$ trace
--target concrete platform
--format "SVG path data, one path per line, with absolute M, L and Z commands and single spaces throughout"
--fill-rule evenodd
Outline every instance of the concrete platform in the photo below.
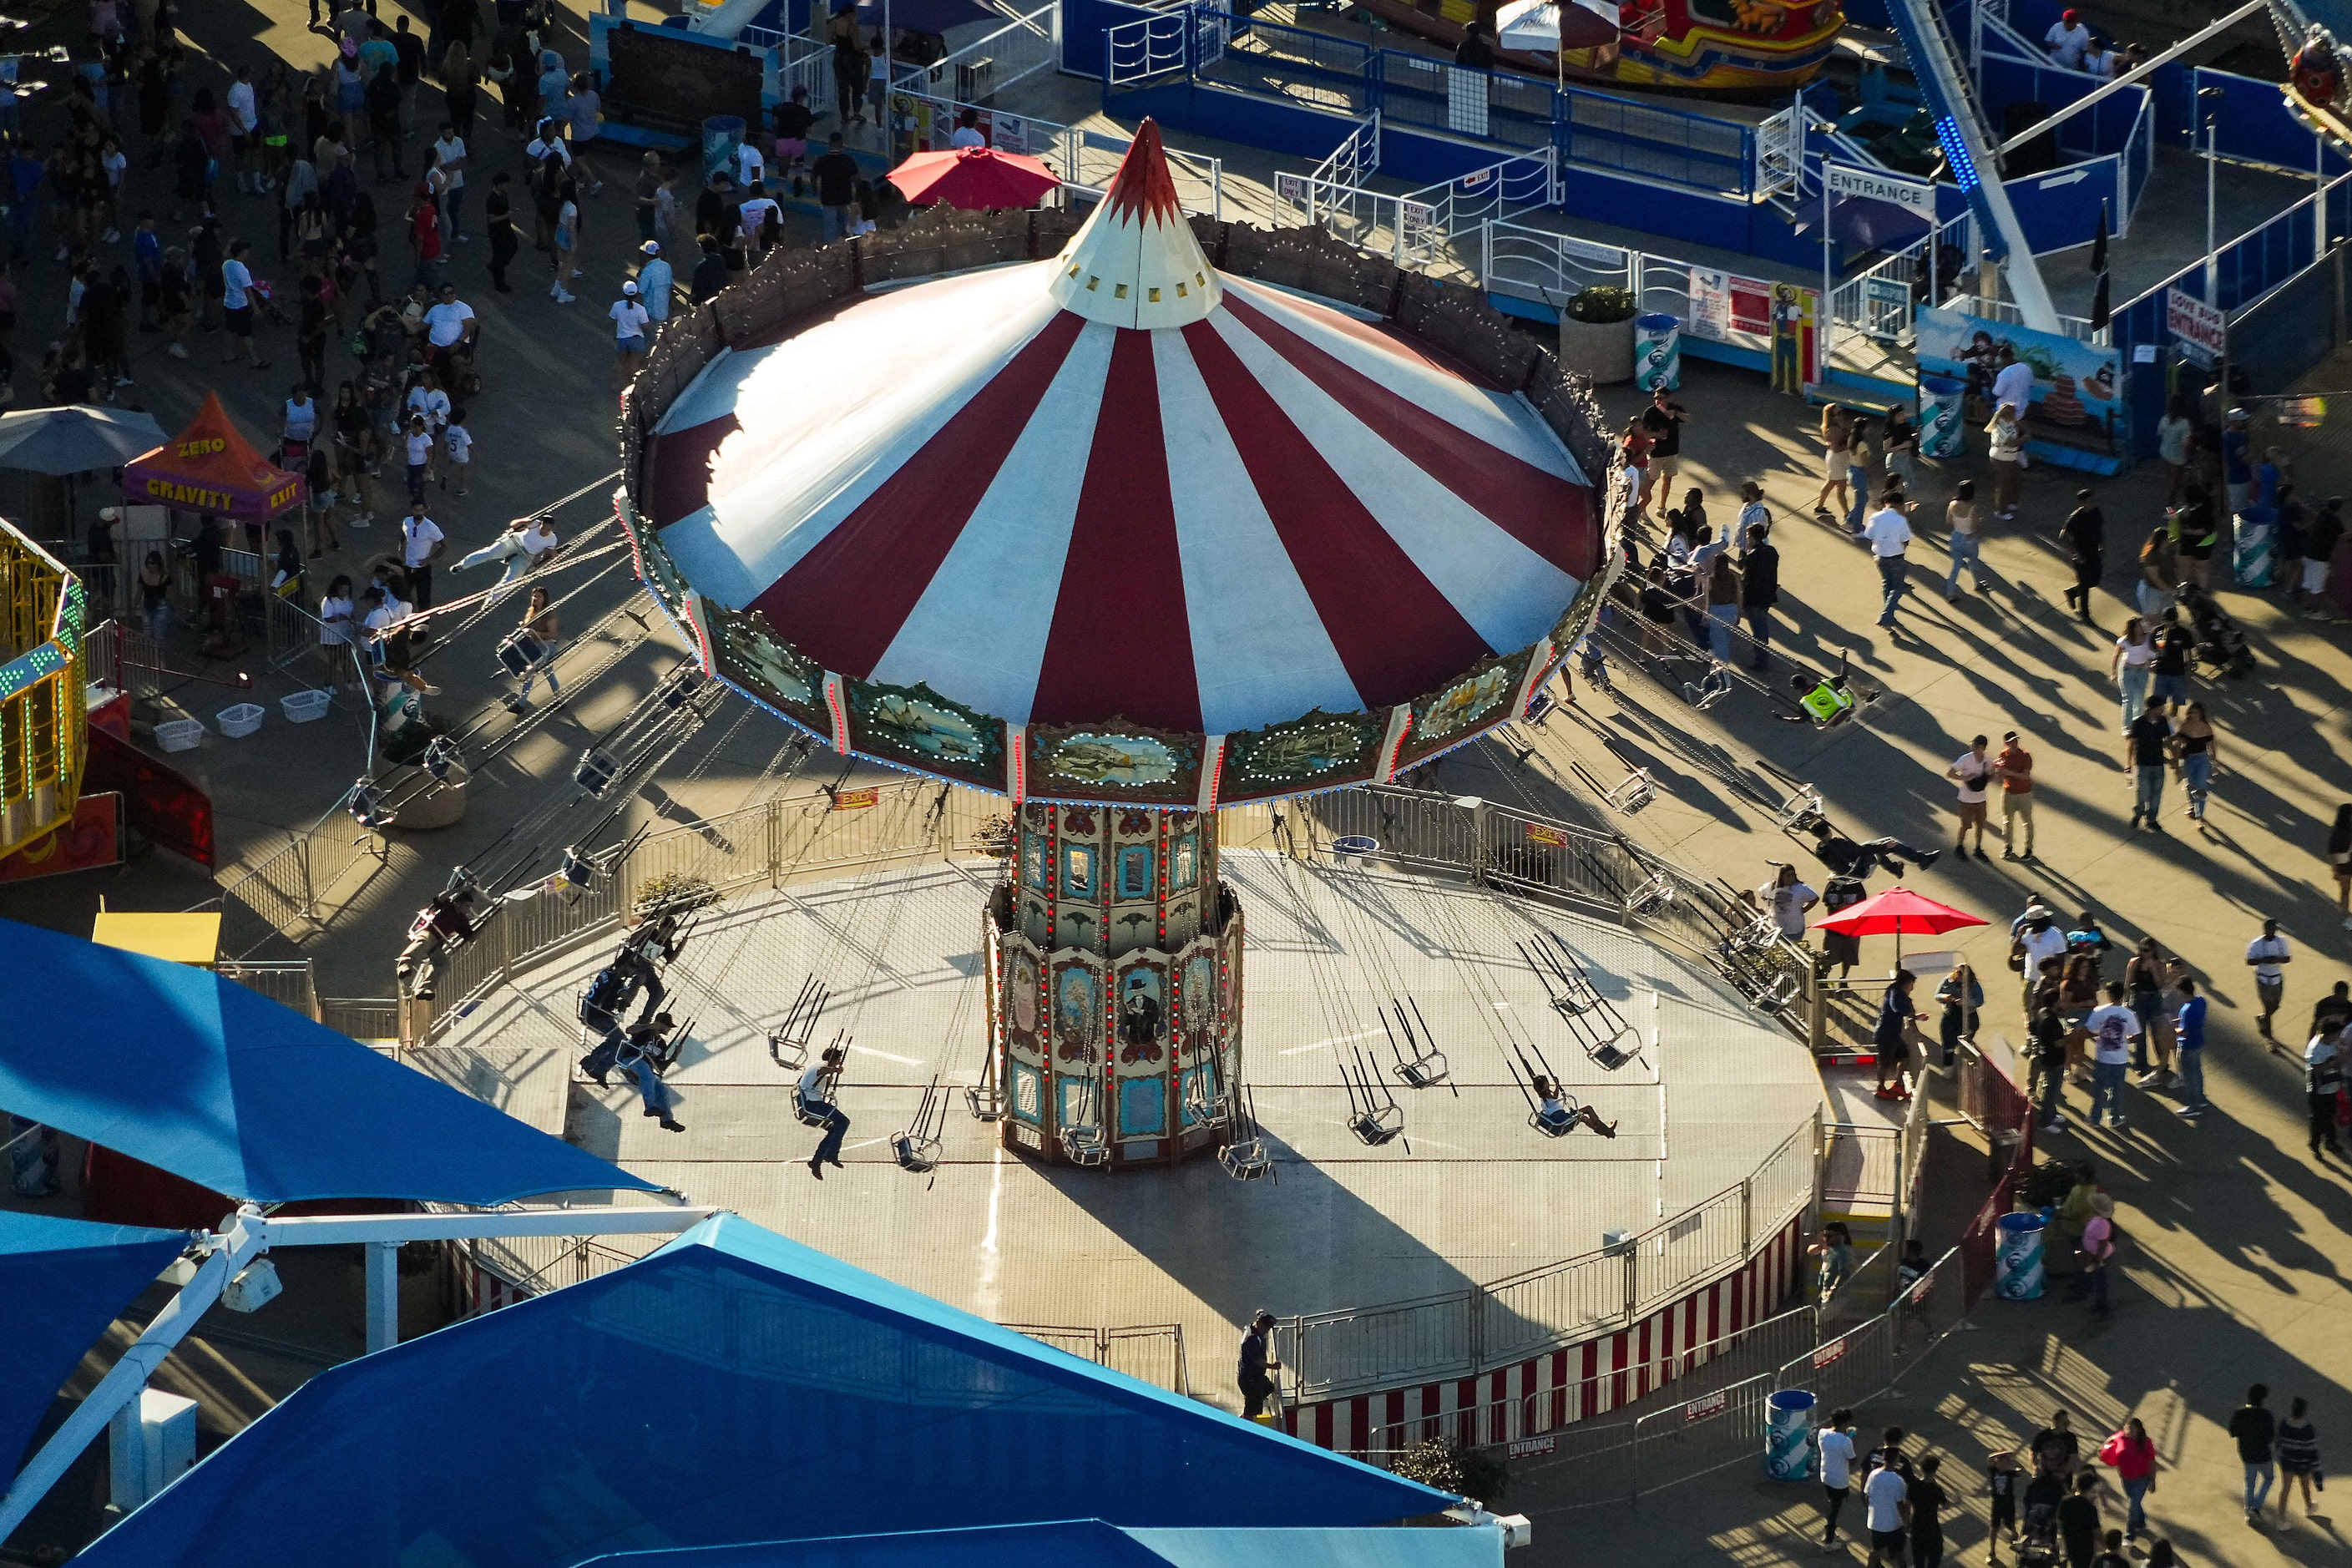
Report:
M 418 1064 L 544 1125 L 561 1087 L 568 1139 L 705 1203 L 720 1204 L 840 1258 L 1003 1321 L 1086 1326 L 1182 1323 L 1200 1380 L 1222 1383 L 1223 1344 L 1253 1307 L 1308 1313 L 1434 1294 L 1591 1251 L 1609 1227 L 1642 1228 L 1743 1180 L 1822 1103 L 1807 1051 L 1704 969 L 1624 930 L 1457 885 L 1228 850 L 1223 864 L 1249 921 L 1244 1070 L 1277 1166 L 1277 1180 L 1236 1184 L 1207 1157 L 1178 1169 L 1120 1173 L 1040 1168 L 997 1148 L 993 1129 L 966 1114 L 960 1087 L 978 1081 L 982 1055 L 981 910 L 994 863 L 930 865 L 758 895 L 705 916 L 671 974 L 668 1009 L 693 1027 L 671 1081 L 686 1132 L 665 1133 L 630 1091 L 594 1089 L 571 1066 L 583 1046 L 572 1002 L 604 958 L 600 948 L 545 964 L 487 998 Z M 831 975 L 838 992 L 815 1033 L 848 1029 L 856 1039 L 839 1101 L 852 1121 L 844 1169 L 817 1183 L 803 1166 L 816 1136 L 792 1115 L 793 1074 L 772 1058 L 765 1035 L 812 970 Z M 1452 1062 L 1452 1086 L 1395 1092 L 1407 1118 L 1403 1137 L 1375 1150 L 1349 1134 L 1340 1054 L 1360 1045 L 1385 1072 L 1391 1059 L 1375 1007 L 1409 991 Z M 1634 1060 L 1606 1073 L 1578 1053 L 1513 944 L 1546 926 L 1564 937 L 1643 1041 Z M 1570 1090 L 1619 1125 L 1614 1141 L 1583 1131 L 1555 1140 L 1533 1131 L 1506 1055 L 1506 1037 L 1540 1044 Z M 929 1179 L 898 1170 L 887 1149 L 936 1077 L 950 1093 L 942 1163 Z

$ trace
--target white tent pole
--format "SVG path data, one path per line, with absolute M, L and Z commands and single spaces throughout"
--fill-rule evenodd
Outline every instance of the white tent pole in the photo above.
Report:
M 723 1211 L 710 1207 L 673 1207 L 502 1210 L 467 1213 L 266 1218 L 255 1205 L 246 1205 L 227 1232 L 205 1238 L 209 1252 L 196 1272 L 20 1472 L 0 1504 L 0 1540 L 12 1533 L 120 1408 L 136 1397 L 150 1377 L 250 1260 L 273 1247 L 367 1244 L 368 1256 L 369 1351 L 389 1348 L 396 1340 L 396 1250 L 401 1242 L 490 1237 L 680 1233 Z
M 211 1237 L 212 1249 L 194 1277 L 173 1298 L 18 1475 L 0 1506 L 0 1540 L 11 1534 L 120 1408 L 136 1398 L 152 1374 L 247 1262 L 266 1246 L 266 1222 L 250 1205 L 240 1211 L 227 1236 Z

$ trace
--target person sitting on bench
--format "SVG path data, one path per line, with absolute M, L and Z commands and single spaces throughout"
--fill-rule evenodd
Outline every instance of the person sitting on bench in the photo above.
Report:
M 1541 1130 L 1552 1136 L 1565 1135 L 1580 1123 L 1605 1138 L 1613 1139 L 1616 1135 L 1616 1123 L 1603 1121 L 1589 1105 L 1579 1104 L 1571 1111 L 1555 1079 L 1538 1073 L 1531 1081 L 1539 1103 L 1536 1117 Z
M 1888 837 L 1860 843 L 1840 834 L 1824 819 L 1815 816 L 1804 829 L 1813 837 L 1813 854 L 1835 875 L 1865 879 L 1874 871 L 1885 868 L 1899 879 L 1903 876 L 1906 863 L 1923 870 L 1934 865 L 1941 850 L 1919 850 Z
M 830 1163 L 835 1169 L 843 1168 L 839 1155 L 850 1121 L 833 1100 L 846 1054 L 838 1047 L 825 1049 L 819 1059 L 802 1075 L 795 1090 L 798 1106 L 804 1118 L 824 1128 L 824 1135 L 807 1164 L 813 1175 L 822 1181 L 824 1165 Z

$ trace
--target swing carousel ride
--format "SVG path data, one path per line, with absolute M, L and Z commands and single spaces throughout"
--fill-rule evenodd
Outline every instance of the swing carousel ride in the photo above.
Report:
M 648 580 L 692 622 L 711 671 L 845 753 L 1009 796 L 1018 840 L 986 920 L 990 1071 L 1006 1146 L 1043 1162 L 1120 1165 L 1176 1163 L 1213 1144 L 1240 1082 L 1244 916 L 1219 864 L 1220 808 L 1385 780 L 1520 715 L 1598 596 L 1604 546 L 1591 484 L 1526 399 L 1479 383 L 1408 332 L 1213 268 L 1180 208 L 1154 127 L 1147 121 L 1103 202 L 1059 256 L 870 292 L 767 343 L 726 352 L 662 411 L 631 493 Z

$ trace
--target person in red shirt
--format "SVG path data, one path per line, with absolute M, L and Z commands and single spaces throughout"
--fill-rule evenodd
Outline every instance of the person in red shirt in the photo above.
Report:
M 1637 514 L 1646 515 L 1654 479 L 1650 469 L 1650 455 L 1655 442 L 1637 417 L 1629 421 L 1622 440 L 1627 465 L 1638 485 L 1637 499 Z
M 412 189 L 412 205 L 407 215 L 408 239 L 415 262 L 415 283 L 436 291 L 441 280 L 444 245 L 439 208 L 426 186 L 421 182 Z

